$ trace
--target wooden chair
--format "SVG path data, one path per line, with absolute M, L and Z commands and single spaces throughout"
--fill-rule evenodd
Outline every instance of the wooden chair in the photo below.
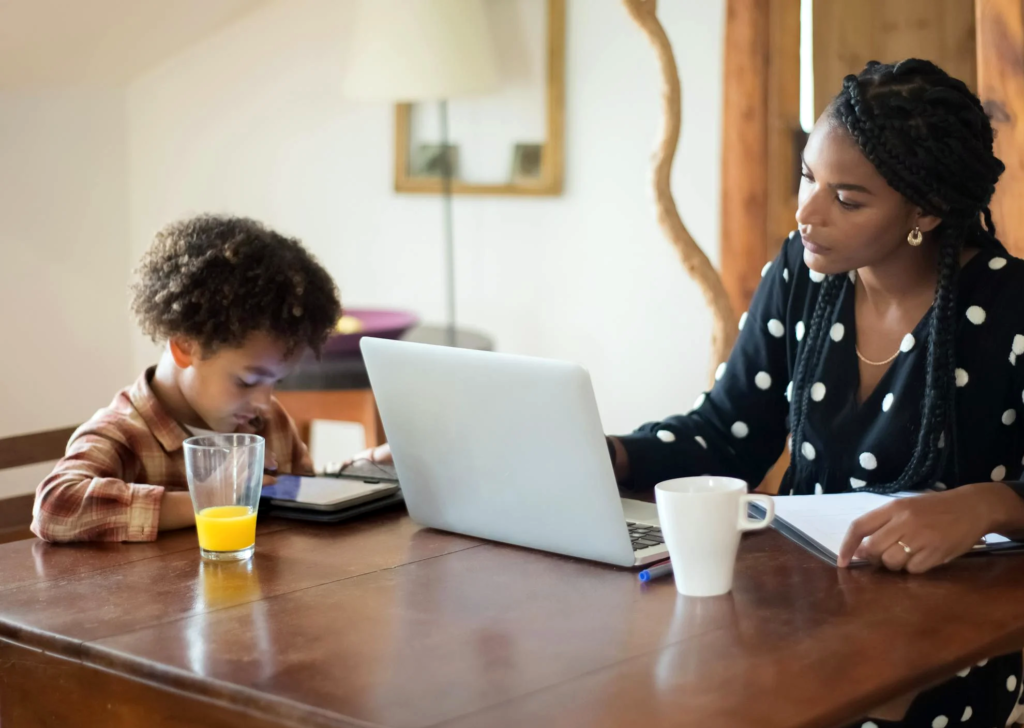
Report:
M 9 437 L 0 439 L 0 471 L 57 460 L 63 457 L 68 442 L 76 427 L 69 427 L 53 430 Z M 31 520 L 34 495 L 25 495 L 0 499 L 0 544 L 32 537 L 29 527 Z

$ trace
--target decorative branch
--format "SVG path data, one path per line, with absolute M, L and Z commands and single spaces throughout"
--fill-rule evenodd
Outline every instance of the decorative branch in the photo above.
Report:
M 671 172 L 682 124 L 680 80 L 671 44 L 656 14 L 657 0 L 622 0 L 631 16 L 648 38 L 656 53 L 662 76 L 663 134 L 654 156 L 653 183 L 658 221 L 664 233 L 675 248 L 686 271 L 698 285 L 713 315 L 712 350 L 711 373 L 715 371 L 717 365 L 727 360 L 737 336 L 737 320 L 720 274 L 687 230 L 678 212 L 671 190 Z

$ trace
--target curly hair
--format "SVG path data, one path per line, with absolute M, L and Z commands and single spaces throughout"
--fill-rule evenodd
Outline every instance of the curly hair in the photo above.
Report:
M 265 333 L 284 343 L 289 356 L 306 345 L 318 354 L 342 312 L 338 292 L 332 278 L 298 240 L 282 236 L 254 220 L 238 217 L 203 215 L 170 224 L 158 232 L 136 271 L 131 307 L 144 333 L 156 342 L 179 336 L 196 341 L 206 357 L 223 347 L 240 347 L 253 333 Z
M 920 424 L 916 429 L 917 444 L 906 468 L 894 482 L 869 486 L 868 491 L 889 492 L 932 487 L 943 471 L 950 448 L 956 470 L 955 371 L 954 337 L 957 317 L 957 293 L 961 251 L 964 246 L 1005 251 L 998 240 L 988 205 L 1005 165 L 993 154 L 993 128 L 980 101 L 961 80 L 953 78 L 929 60 L 908 59 L 894 65 L 871 61 L 859 75 L 848 75 L 827 113 L 849 133 L 865 156 L 894 190 L 927 213 L 943 220 L 933 233 L 938 249 L 938 280 L 929 331 L 925 391 Z M 824 282 L 795 367 L 791 419 L 794 452 L 802 446 L 811 387 L 817 375 L 845 276 L 831 276 Z M 947 431 L 953 447 L 942 447 Z M 800 484 L 797 493 L 810 492 L 806 483 Z

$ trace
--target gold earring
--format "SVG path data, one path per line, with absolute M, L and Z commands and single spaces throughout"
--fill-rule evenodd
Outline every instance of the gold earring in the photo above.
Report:
M 916 227 L 908 234 L 907 239 L 909 244 L 914 247 L 917 247 L 921 245 L 923 241 L 923 235 L 919 227 Z

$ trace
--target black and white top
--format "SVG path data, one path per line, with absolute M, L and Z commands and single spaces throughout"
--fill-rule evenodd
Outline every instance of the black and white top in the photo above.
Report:
M 778 258 L 766 266 L 749 312 L 741 316 L 739 340 L 728 362 L 719 367 L 712 392 L 700 396 L 690 413 L 647 424 L 621 439 L 630 459 L 631 489 L 642 490 L 673 477 L 708 474 L 738 477 L 756 487 L 781 455 L 788 435 L 789 395 L 799 347 L 815 307 L 823 275 L 810 271 L 803 261 L 803 247 L 796 232 L 786 242 Z M 803 460 L 799 479 L 790 470 L 780 492 L 802 494 L 844 492 L 898 479 L 915 447 L 920 424 L 931 310 L 903 340 L 899 354 L 866 402 L 857 402 L 859 383 L 854 302 L 856 272 L 851 272 L 835 309 L 822 362 L 815 378 L 805 425 L 805 444 L 793 457 Z M 1024 455 L 1024 262 L 1003 252 L 981 251 L 965 265 L 960 276 L 956 338 L 956 396 L 957 464 L 950 456 L 936 489 L 980 482 L 1020 478 Z M 1014 483 L 1010 485 L 1024 497 L 1024 486 Z

